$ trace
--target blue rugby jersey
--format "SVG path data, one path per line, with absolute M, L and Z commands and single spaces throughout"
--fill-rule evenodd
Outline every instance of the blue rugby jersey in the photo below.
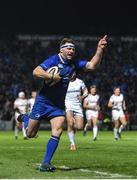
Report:
M 52 56 L 49 58 L 45 60 L 38 66 L 40 66 L 45 70 L 53 66 L 58 66 L 60 75 L 61 77 L 61 81 L 56 84 L 52 86 L 49 85 L 51 84 L 46 84 L 44 80 L 43 86 L 40 90 L 38 94 L 37 98 L 43 99 L 44 97 L 47 98 L 56 105 L 60 107 L 64 107 L 64 101 L 68 86 L 70 80 L 73 74 L 73 72 L 77 70 L 78 69 L 84 69 L 87 63 L 87 60 L 79 60 L 75 61 L 71 60 L 72 61 L 66 60 L 65 59 L 64 63 L 61 61 L 59 55 L 55 54 L 57 55 Z

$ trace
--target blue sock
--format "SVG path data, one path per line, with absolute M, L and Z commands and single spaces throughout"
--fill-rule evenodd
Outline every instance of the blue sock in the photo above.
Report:
M 52 135 L 48 142 L 46 149 L 46 152 L 44 158 L 43 163 L 50 163 L 51 160 L 55 152 L 59 142 L 59 137 L 55 136 Z
M 28 114 L 24 114 L 23 118 L 24 126 L 25 130 L 28 126 L 29 120 L 29 115 Z

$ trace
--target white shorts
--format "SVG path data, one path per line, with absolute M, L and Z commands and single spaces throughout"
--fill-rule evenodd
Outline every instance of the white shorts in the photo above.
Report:
M 125 117 L 124 111 L 122 110 L 117 111 L 119 110 L 112 110 L 112 120 L 114 120 L 114 121 L 119 119 L 121 117 Z
M 74 116 L 79 116 L 83 117 L 83 112 L 82 105 L 79 103 L 75 104 L 77 103 L 73 104 L 72 103 L 67 101 L 66 103 L 65 101 L 66 112 L 71 111 L 74 113 Z
M 100 111 L 90 110 L 86 110 L 86 118 L 88 122 L 90 120 L 94 117 L 98 118 L 99 112 Z

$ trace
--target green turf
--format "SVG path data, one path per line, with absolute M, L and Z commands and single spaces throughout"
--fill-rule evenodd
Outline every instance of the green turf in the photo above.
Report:
M 82 131 L 76 134 L 77 151 L 73 152 L 69 150 L 69 143 L 68 138 L 66 132 L 63 133 L 59 146 L 54 156 L 52 163 L 57 167 L 56 172 L 52 173 L 43 172 L 39 172 L 37 169 L 39 165 L 43 158 L 46 144 L 50 135 L 50 131 L 39 131 L 39 137 L 37 138 L 27 140 L 23 140 L 21 132 L 20 132 L 18 140 L 14 140 L 14 132 L 1 131 L 0 134 L 0 179 L 14 179 L 18 178 L 19 179 L 23 178 L 30 179 L 28 178 L 39 179 L 54 178 L 65 179 L 65 178 L 69 179 L 74 178 L 72 179 L 88 178 L 92 179 L 98 178 L 107 179 L 105 178 L 114 179 L 128 179 L 137 178 L 137 132 L 133 131 L 123 131 L 122 138 L 120 141 L 114 141 L 113 135 L 113 131 L 100 131 L 98 137 L 97 141 L 93 142 L 91 138 L 93 132 L 89 131 L 88 132 L 87 136 L 83 137 Z

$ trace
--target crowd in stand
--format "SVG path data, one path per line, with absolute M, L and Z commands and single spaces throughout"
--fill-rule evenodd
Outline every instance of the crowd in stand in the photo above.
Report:
M 23 41 L 15 39 L 13 41 L 5 40 L 0 42 L 0 120 L 10 120 L 13 114 L 13 103 L 17 96 L 19 91 L 25 91 L 27 96 L 29 97 L 32 90 L 37 90 L 41 82 L 33 78 L 32 73 L 33 69 L 41 62 L 46 58 L 58 52 L 59 42 L 55 40 L 45 42 L 37 41 Z M 107 107 L 107 103 L 110 96 L 113 92 L 113 87 L 118 84 L 121 88 L 122 92 L 125 96 L 126 100 L 131 123 L 133 124 L 137 124 L 137 98 L 136 94 L 137 90 L 137 80 L 136 82 L 137 74 L 137 42 L 123 41 L 120 39 L 113 40 L 115 41 L 110 41 L 106 50 L 104 54 L 103 60 L 100 66 L 96 70 L 92 72 L 86 73 L 79 72 L 78 76 L 83 79 L 88 87 L 92 84 L 96 84 L 98 88 L 99 93 L 102 99 L 102 108 L 105 113 L 109 115 L 109 110 Z M 86 40 L 78 42 L 77 53 L 76 57 L 79 57 L 88 59 L 95 51 L 97 45 L 97 41 Z

